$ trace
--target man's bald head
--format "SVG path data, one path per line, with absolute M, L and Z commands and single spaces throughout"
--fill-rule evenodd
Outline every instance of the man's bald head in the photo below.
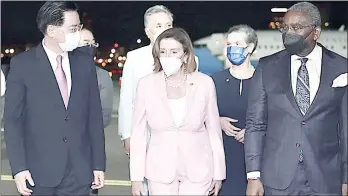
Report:
M 94 37 L 92 33 L 92 32 L 87 29 L 85 29 L 85 28 L 81 30 L 81 36 L 79 45 L 81 46 L 90 45 L 94 44 L 95 42 Z

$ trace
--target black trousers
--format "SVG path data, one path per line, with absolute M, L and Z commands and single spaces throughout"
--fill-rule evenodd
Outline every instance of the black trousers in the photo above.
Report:
M 60 184 L 56 187 L 41 187 L 37 185 L 33 186 L 33 187 L 28 184 L 30 183 L 27 183 L 27 187 L 32 190 L 33 190 L 32 196 L 40 195 L 41 196 L 86 196 L 90 195 L 91 191 L 91 184 L 89 185 L 83 185 L 79 184 L 74 172 L 72 166 L 69 161 L 68 162 L 64 176 Z M 34 181 L 35 183 L 35 179 L 33 179 Z
M 320 195 L 328 195 L 328 194 L 324 194 L 315 192 L 310 186 L 307 179 L 306 175 L 305 166 L 303 163 L 299 163 L 295 176 L 289 187 L 284 190 L 280 190 L 271 188 L 266 186 L 264 186 L 265 196 L 272 195 L 276 196 L 291 195 L 302 196 L 306 195 L 311 195 L 315 196 Z M 331 196 L 337 195 L 341 195 L 341 193 L 331 193 L 333 194 L 329 194 Z

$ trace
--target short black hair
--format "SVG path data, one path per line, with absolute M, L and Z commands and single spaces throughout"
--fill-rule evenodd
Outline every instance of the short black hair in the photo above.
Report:
M 76 4 L 72 2 L 68 1 L 48 1 L 43 4 L 38 12 L 36 21 L 39 29 L 45 36 L 47 29 L 47 27 L 50 25 L 58 26 L 62 26 L 64 22 L 64 13 L 68 11 L 78 11 L 78 8 Z

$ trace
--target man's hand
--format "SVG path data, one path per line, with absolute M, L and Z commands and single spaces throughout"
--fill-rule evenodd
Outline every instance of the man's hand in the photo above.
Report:
M 342 196 L 348 196 L 348 184 L 342 184 Z
M 132 195 L 134 196 L 138 196 L 142 195 L 142 196 L 146 195 L 144 188 L 143 182 L 141 181 L 133 181 L 131 182 L 132 186 Z
M 247 196 L 263 196 L 264 192 L 264 188 L 262 183 L 260 179 L 254 179 L 256 180 L 250 179 L 248 181 L 246 193 Z
M 130 152 L 130 138 L 125 139 L 123 140 L 124 144 L 124 148 L 127 155 L 129 156 Z
M 18 191 L 21 195 L 26 196 L 30 196 L 33 191 L 27 188 L 26 181 L 28 181 L 31 186 L 35 186 L 34 182 L 31 176 L 31 173 L 27 170 L 17 173 L 14 177 L 15 179 L 15 183 Z
M 105 176 L 103 171 L 93 171 L 94 177 L 94 182 L 92 184 L 91 188 L 95 190 L 95 189 L 99 189 L 103 187 L 104 187 Z
M 244 141 L 245 129 L 242 129 L 240 132 L 239 131 L 235 137 L 236 140 L 244 144 Z
M 241 129 L 232 125 L 231 123 L 234 123 L 239 121 L 231 118 L 225 117 L 220 117 L 220 122 L 222 129 L 226 134 L 226 135 L 235 137 Z
M 209 195 L 218 196 L 218 194 L 222 186 L 222 181 L 220 180 L 213 180 L 211 185 L 209 189 Z

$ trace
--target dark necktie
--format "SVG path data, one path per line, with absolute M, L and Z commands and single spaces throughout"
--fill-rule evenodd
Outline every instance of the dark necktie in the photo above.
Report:
M 295 97 L 298 105 L 302 114 L 305 115 L 310 105 L 310 93 L 309 78 L 308 71 L 306 67 L 306 63 L 308 60 L 308 58 L 301 58 L 301 65 L 298 71 L 296 88 L 296 92 Z

